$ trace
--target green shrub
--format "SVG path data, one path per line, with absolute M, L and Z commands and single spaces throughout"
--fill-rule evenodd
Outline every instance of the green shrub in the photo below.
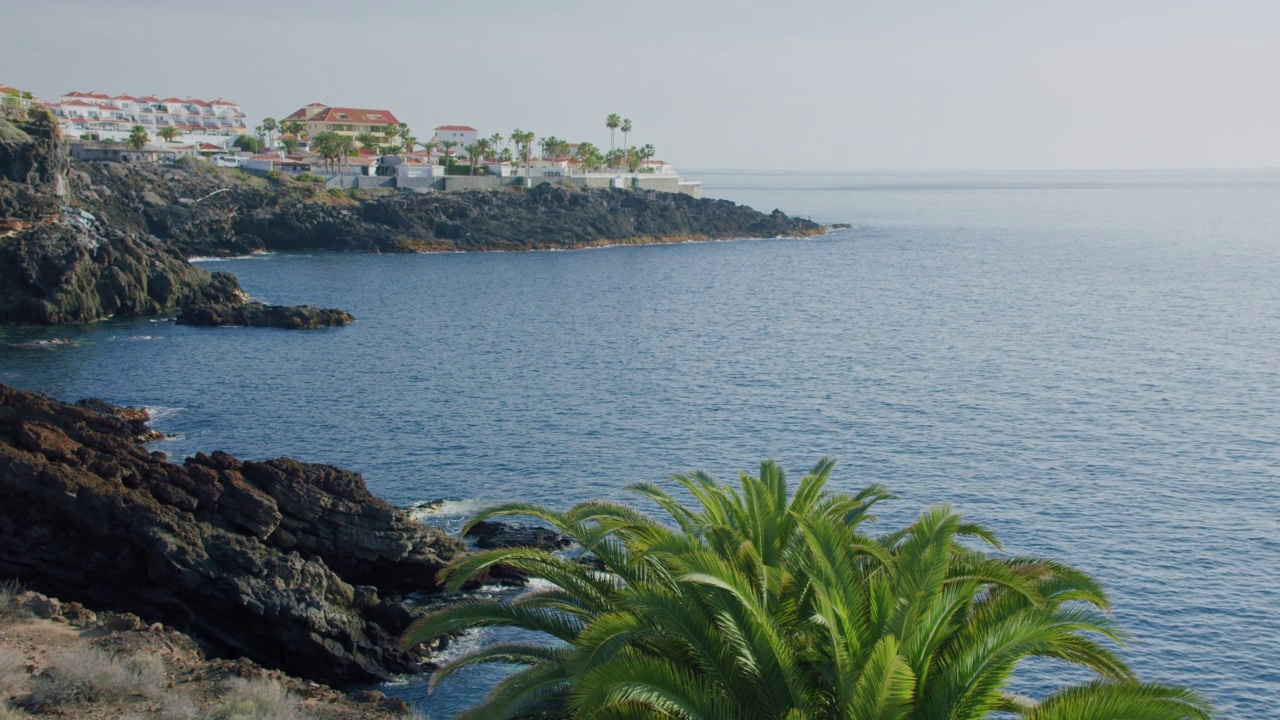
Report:
M 229 683 L 221 702 L 211 715 L 214 720 L 302 720 L 307 717 L 298 707 L 297 701 L 276 681 L 267 679 L 249 680 L 234 677 Z
M 50 665 L 38 678 L 34 696 L 41 701 L 55 706 L 99 702 L 116 702 L 135 695 L 152 696 L 159 692 L 164 683 L 163 663 L 156 657 L 154 662 L 144 655 L 125 659 L 95 648 L 82 648 L 64 652 L 54 657 Z
M 344 191 L 341 188 L 335 187 L 327 190 L 328 194 L 334 197 L 341 197 L 345 195 Z
M 274 181 L 280 181 L 284 179 L 284 176 L 282 172 L 278 170 L 271 170 L 266 173 L 265 176 L 267 178 Z
M 326 179 L 316 174 L 308 173 L 302 173 L 296 176 L 296 180 L 300 182 L 319 183 L 324 183 Z

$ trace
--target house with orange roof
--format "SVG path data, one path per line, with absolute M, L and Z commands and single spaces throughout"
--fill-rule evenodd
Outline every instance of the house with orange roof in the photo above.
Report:
M 306 136 L 310 138 L 322 132 L 331 132 L 352 137 L 368 132 L 383 134 L 388 125 L 398 124 L 399 120 L 389 110 L 330 106 L 320 103 L 312 103 L 283 118 L 281 122 L 300 122 L 305 128 Z

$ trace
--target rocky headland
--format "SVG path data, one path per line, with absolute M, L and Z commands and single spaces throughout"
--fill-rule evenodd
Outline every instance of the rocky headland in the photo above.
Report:
M 187 315 L 203 324 L 266 324 L 275 327 L 308 328 L 342 324 L 345 313 L 317 316 L 310 310 L 207 310 L 245 305 L 249 299 L 231 274 L 208 272 L 187 262 L 187 257 L 237 255 L 262 251 L 324 250 L 384 253 L 498 250 L 572 249 L 606 245 L 821 234 L 824 227 L 774 211 L 768 215 L 728 201 L 641 190 L 583 189 L 552 185 L 493 192 L 430 193 L 325 189 L 322 183 L 282 177 L 270 180 L 192 160 L 169 166 L 144 163 L 72 162 L 53 116 L 34 110 L 21 121 L 0 120 L 0 322 L 45 324 L 89 322 L 119 315 L 157 315 L 196 305 L 206 308 Z
M 113 202 L 96 208 L 112 225 L 160 237 L 188 256 L 236 255 L 260 251 L 325 250 L 367 252 L 397 252 L 570 249 L 612 244 L 636 244 L 745 237 L 805 236 L 823 233 L 823 226 L 775 211 L 767 215 L 726 200 L 697 199 L 681 194 L 639 190 L 585 189 L 550 185 L 500 191 L 442 192 L 325 190 L 322 184 L 282 178 L 270 181 L 196 163 L 174 168 L 85 163 L 76 165 L 79 182 Z
M 365 682 L 422 669 L 423 649 L 401 650 L 396 639 L 420 612 L 404 601 L 409 594 L 439 590 L 437 572 L 467 546 L 370 494 L 358 473 L 284 458 L 261 462 L 243 461 L 224 453 L 199 454 L 178 465 L 138 444 L 148 436 L 131 413 L 99 402 L 72 405 L 0 385 L 0 574 L 0 578 L 16 578 L 33 590 L 102 610 L 136 614 L 147 624 L 162 623 L 190 636 L 212 657 L 239 657 L 304 678 L 334 684 Z
M 116 315 L 155 315 L 194 302 L 244 302 L 247 298 L 232 275 L 224 273 L 212 274 L 187 262 L 180 251 L 161 239 L 116 228 L 78 206 L 75 183 L 68 181 L 72 166 L 55 120 L 47 113 L 33 112 L 27 121 L 12 123 L 0 118 L 0 320 L 42 324 L 86 322 Z
M 106 186 L 95 186 L 87 174 L 76 170 L 56 122 L 47 111 L 33 110 L 24 118 L 12 121 L 0 117 L 0 322 L 51 324 L 91 322 L 115 316 L 159 315 L 193 304 L 227 306 L 244 305 L 250 300 L 231 273 L 211 273 L 188 262 L 181 248 L 134 223 L 115 223 L 115 218 L 130 212 Z M 99 173 L 129 177 L 129 167 L 107 162 Z M 164 184 L 164 177 L 146 174 L 148 183 Z

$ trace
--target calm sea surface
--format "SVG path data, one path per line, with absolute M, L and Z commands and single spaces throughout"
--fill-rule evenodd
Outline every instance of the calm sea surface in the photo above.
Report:
M 348 328 L 301 333 L 261 329 L 195 329 L 141 319 L 48 330 L 0 328 L 0 382 L 69 399 L 90 395 L 154 408 L 159 428 L 177 437 L 156 446 L 176 457 L 219 448 L 251 459 L 287 455 L 361 470 L 374 491 L 398 504 L 447 497 L 455 510 L 519 498 L 559 506 L 594 497 L 624 499 L 623 484 L 703 467 L 726 480 L 768 456 L 798 475 L 824 454 L 838 458 L 835 485 L 848 491 L 878 481 L 902 496 L 882 517 L 885 524 L 905 522 L 928 505 L 946 503 L 994 527 L 1010 551 L 1046 554 L 1092 571 L 1111 588 L 1117 617 L 1133 634 L 1125 654 L 1146 679 L 1190 684 L 1208 694 L 1226 718 L 1280 718 L 1280 171 L 1167 173 L 779 174 L 699 173 L 708 195 L 855 227 L 806 241 L 772 239 L 566 252 L 402 256 L 280 255 L 207 263 L 206 268 L 233 271 L 254 295 L 271 302 L 343 307 L 360 319 Z M 420 680 L 391 689 L 442 718 L 480 696 L 495 673 L 462 673 L 428 698 Z M 1044 691 L 1048 677 L 1037 666 L 1023 678 L 1029 690 Z M 37 350 L 19 344 L 57 336 L 73 344 Z

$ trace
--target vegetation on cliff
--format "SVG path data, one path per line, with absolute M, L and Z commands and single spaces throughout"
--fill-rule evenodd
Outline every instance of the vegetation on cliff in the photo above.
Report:
M 484 626 L 513 626 L 545 634 L 549 644 L 491 644 L 451 662 L 434 675 L 433 684 L 470 665 L 495 662 L 522 665 L 465 717 L 486 719 L 543 717 L 822 720 L 976 720 L 1000 716 L 1044 720 L 1203 720 L 1212 716 L 1208 704 L 1190 690 L 1141 682 L 1112 648 L 1121 632 L 1107 615 L 1108 599 L 1098 583 L 1081 571 L 1045 558 L 997 555 L 971 546 L 1000 547 L 990 531 L 944 508 L 931 509 L 907 527 L 874 536 L 867 531 L 873 507 L 891 495 L 874 485 L 851 497 L 823 489 L 833 463 L 824 459 L 790 491 L 782 470 L 765 461 L 758 477 L 742 476 L 740 488 L 726 487 L 701 474 L 675 479 L 698 504 L 689 507 L 655 485 L 632 487 L 669 513 L 662 523 L 627 506 L 589 501 L 562 513 L 519 502 L 482 512 L 472 522 L 506 514 L 537 517 L 577 542 L 595 561 L 587 564 L 532 548 L 499 549 L 456 559 L 446 572 L 452 590 L 496 563 L 509 564 L 552 583 L 509 602 L 472 601 L 435 613 L 412 627 L 405 646 L 448 633 Z M 1037 700 L 1011 692 L 1011 678 L 1025 660 L 1056 660 L 1087 670 L 1097 679 L 1077 685 L 1064 676 L 1060 688 Z

